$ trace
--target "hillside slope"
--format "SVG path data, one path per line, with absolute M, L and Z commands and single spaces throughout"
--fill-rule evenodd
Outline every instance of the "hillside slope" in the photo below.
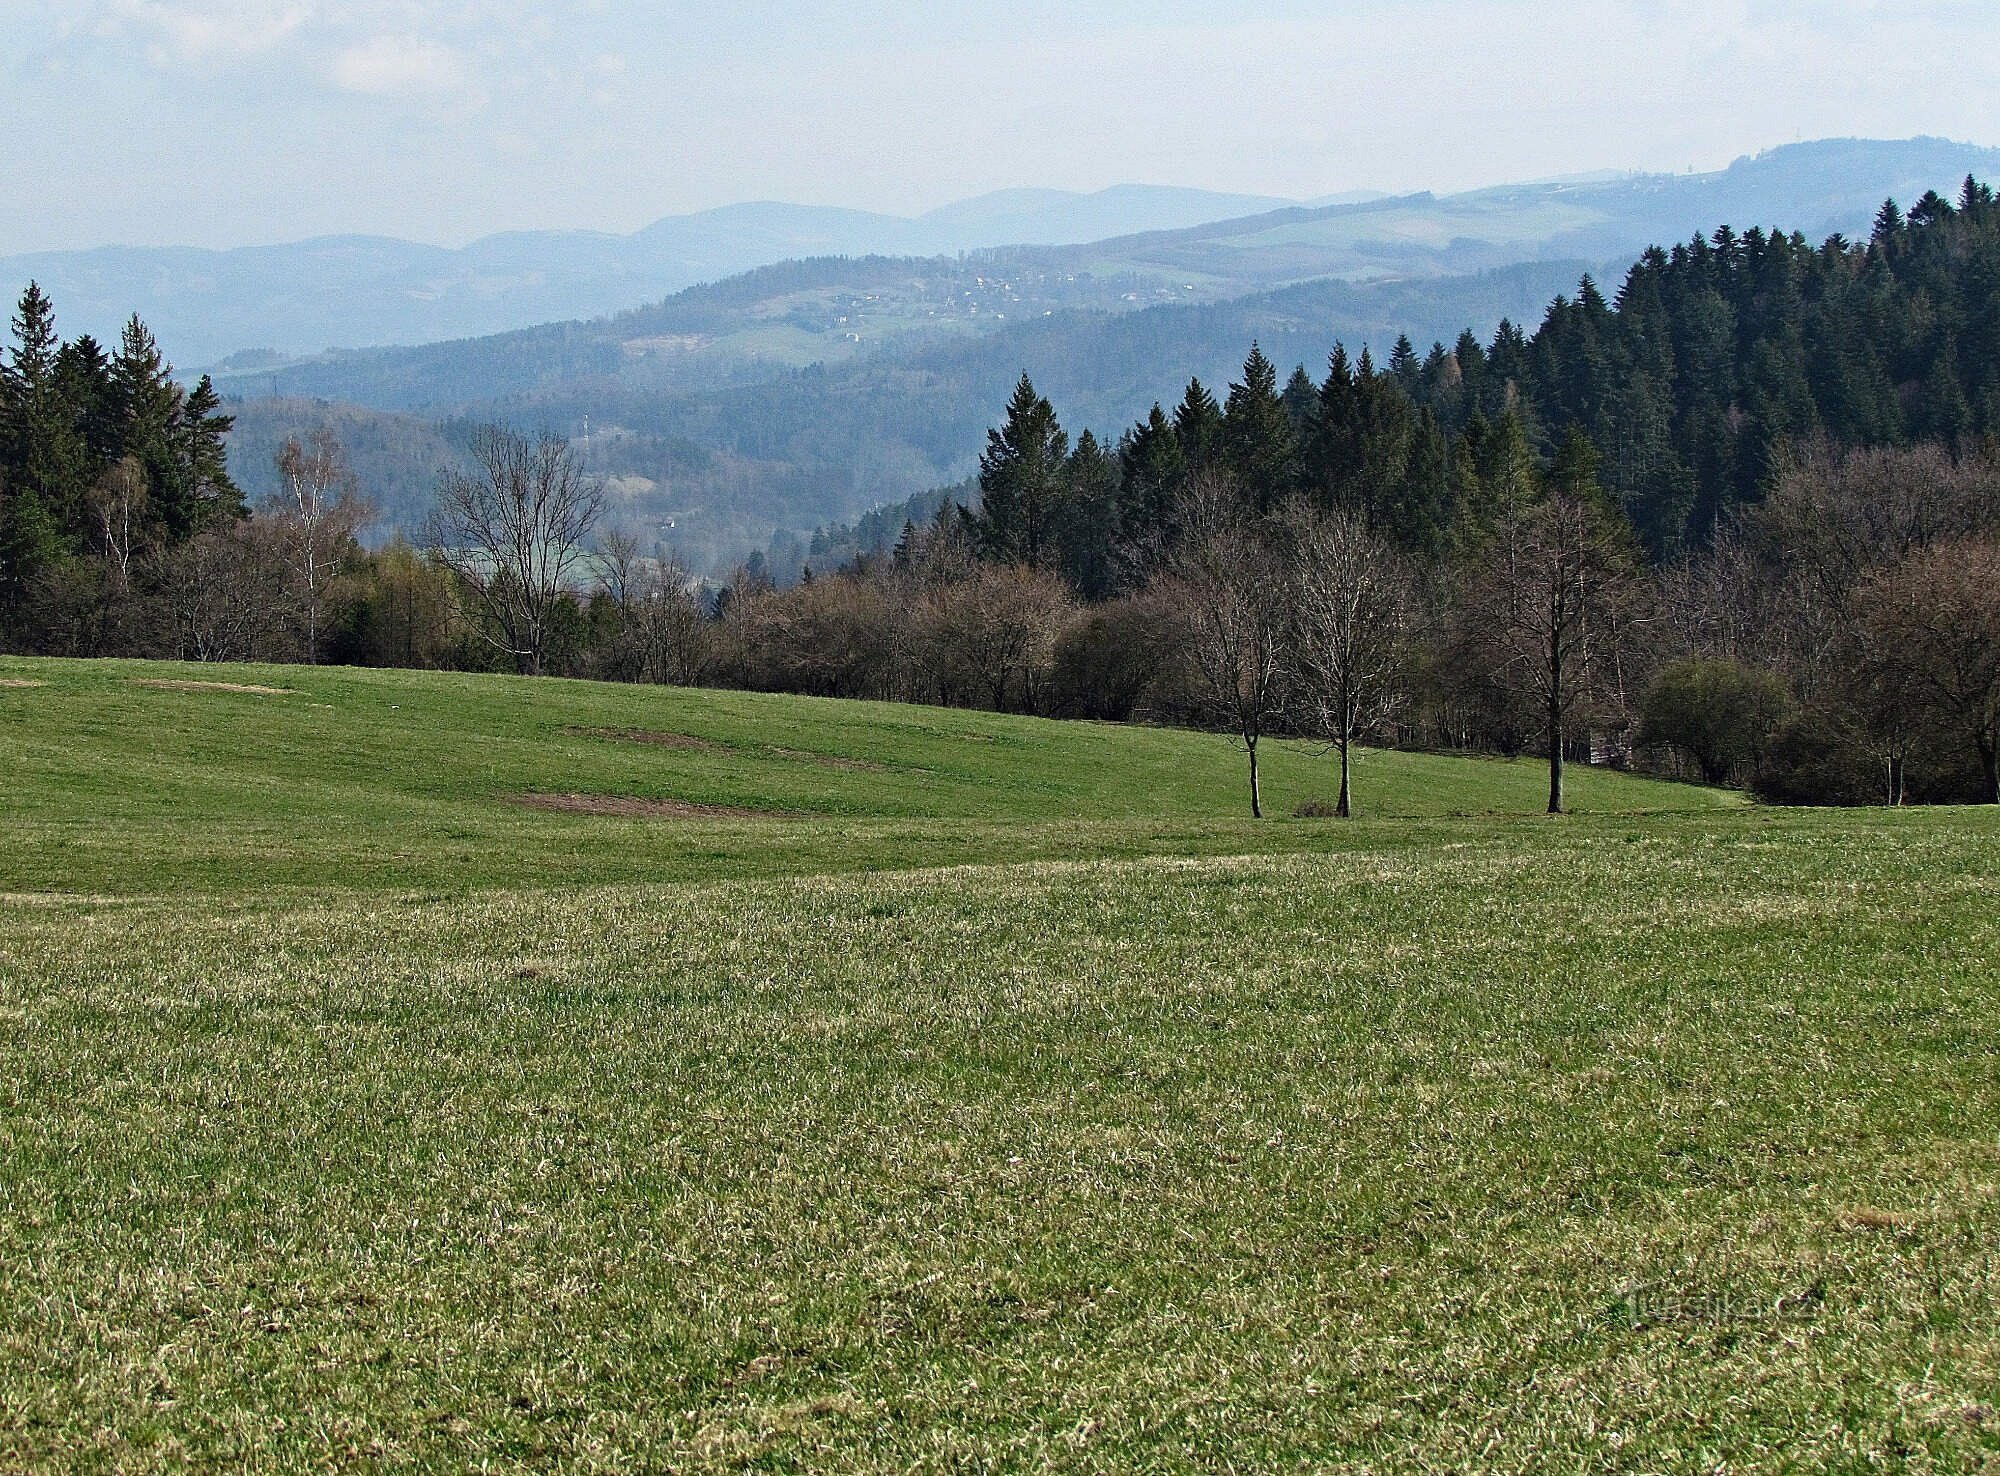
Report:
M 0 748 L 12 756 L 0 854 L 0 891 L 48 888 L 123 891 L 311 882 L 337 872 L 350 885 L 542 884 L 851 869 L 985 859 L 1311 848 L 1331 835 L 1326 822 L 1243 822 L 1243 760 L 1226 739 L 1202 734 L 819 699 L 428 673 L 0 659 Z M 1386 818 L 1535 813 L 1546 794 L 1535 764 L 1376 752 L 1361 761 L 1358 793 L 1363 812 Z M 1580 811 L 1712 810 L 1740 805 L 1736 795 L 1588 770 L 1572 782 Z M 1328 761 L 1309 745 L 1275 744 L 1266 764 L 1266 805 L 1282 814 L 1335 782 Z
M 964 201 L 915 218 L 836 208 L 753 202 L 668 218 L 628 236 L 586 231 L 508 232 L 453 249 L 379 237 L 347 236 L 229 250 L 121 247 L 0 258 L 0 284 L 37 279 L 66 307 L 73 328 L 111 340 L 127 314 L 139 310 L 172 353 L 193 364 L 210 364 L 248 348 L 306 354 L 330 347 L 405 344 L 506 331 L 533 323 L 611 313 L 686 287 L 787 259 L 834 254 L 923 256 L 1018 244 L 1062 245 L 1132 232 L 1170 229 L 1287 206 L 1285 200 L 1166 187 L 1122 186 L 1096 193 L 1016 191 Z
M 1232 758 L 1221 740 L 704 694 L 434 676 L 4 663 L 0 675 L 0 1033 L 7 1057 L 0 1173 L 0 1469 L 981 1472 L 1975 1470 L 1992 1461 L 2000 1386 L 2000 1075 L 1995 1072 L 1993 823 L 1977 811 L 1757 811 L 1262 824 L 1217 819 Z M 532 783 L 844 808 L 838 820 L 615 819 L 524 810 L 503 797 Z M 1420 808 L 1509 792 L 1505 767 L 1370 757 L 1381 790 Z M 679 747 L 566 735 L 564 727 L 618 720 L 680 731 Z M 1668 792 L 1594 775 L 1598 801 L 1644 804 Z

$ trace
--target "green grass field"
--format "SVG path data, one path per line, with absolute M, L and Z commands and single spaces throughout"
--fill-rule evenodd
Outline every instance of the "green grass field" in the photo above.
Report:
M 0 1469 L 1149 1470 L 1965 1470 L 2000 1458 L 2000 1065 L 1994 1021 L 2000 818 L 1988 812 L 1766 812 L 1702 789 L 1577 774 L 1578 816 L 1545 819 L 1534 765 L 1371 753 L 1357 822 L 1241 819 L 1242 756 L 1217 737 L 789 699 L 444 676 L 4 661 L 0 688 Z M 1329 761 L 1286 747 L 1268 765 L 1274 810 L 1330 790 Z

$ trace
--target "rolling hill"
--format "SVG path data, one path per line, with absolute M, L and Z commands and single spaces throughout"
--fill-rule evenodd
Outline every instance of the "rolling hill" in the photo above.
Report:
M 1235 757 L 1221 738 L 904 708 L 443 674 L 0 660 L 0 1037 L 8 1047 L 0 1194 L 0 1466 L 10 1470 L 528 1469 L 726 1471 L 1683 1470 L 1692 1451 L 1729 1468 L 1976 1470 L 1992 1453 L 2000 1299 L 1993 824 L 1977 811 L 1767 812 L 1706 791 L 1591 774 L 1595 815 L 1530 819 L 1533 774 L 1482 761 L 1370 754 L 1387 818 L 1346 823 L 1231 819 Z M 1325 760 L 1294 750 L 1273 762 L 1293 795 L 1316 783 Z
M 1215 734 L 765 694 L 376 670 L 0 659 L 0 742 L 11 757 L 0 894 L 53 886 L 131 890 L 302 885 L 330 867 L 354 885 L 455 887 L 785 874 L 992 859 L 1316 844 L 1326 825 L 1275 821 L 1261 831 L 1243 815 L 1242 756 Z M 1546 801 L 1546 771 L 1535 763 L 1381 751 L 1363 756 L 1359 791 L 1370 814 L 1408 819 L 1538 812 Z M 1572 791 L 1580 813 L 1714 812 L 1742 807 L 1741 795 L 1606 771 L 1582 770 Z M 1326 794 L 1337 773 L 1314 744 L 1272 741 L 1265 764 L 1267 802 L 1275 814 Z
M 510 232 L 452 249 L 381 237 L 333 237 L 224 251 L 129 246 L 0 258 L 0 284 L 38 279 L 64 307 L 72 328 L 109 339 L 134 310 L 145 317 L 172 355 L 203 366 L 252 350 L 282 357 L 338 346 L 405 344 L 500 332 L 540 322 L 610 313 L 686 288 L 787 259 L 827 255 L 930 256 L 1014 244 L 1068 244 L 1141 231 L 1170 229 L 1290 205 L 1283 200 L 1167 187 L 1123 186 L 1092 194 L 1023 190 L 960 202 L 916 218 L 778 203 L 747 203 L 662 220 L 629 236 L 590 232 Z
M 1485 335 L 1504 317 L 1530 321 L 1588 270 L 1614 279 L 1641 248 L 1735 223 L 1819 234 L 1864 231 L 1883 198 L 1953 190 L 1968 172 L 2000 173 L 2000 152 L 1934 141 L 1837 141 L 1778 149 L 1713 175 L 1627 177 L 1288 209 L 1073 246 L 1004 248 L 958 257 L 833 257 L 775 264 L 611 317 L 423 346 L 238 363 L 219 381 L 241 403 L 236 467 L 252 489 L 269 485 L 268 453 L 283 436 L 320 415 L 357 419 L 362 410 L 402 417 L 366 434 L 377 445 L 427 442 L 429 422 L 497 418 L 589 438 L 593 467 L 616 480 L 626 522 L 669 538 L 697 562 L 728 562 L 782 529 L 810 529 L 966 476 L 1011 381 L 1026 369 L 1073 421 L 1112 435 L 1196 374 L 1221 384 L 1256 336 L 1279 363 L 1317 366 L 1337 339 L 1383 351 L 1403 332 L 1423 346 L 1469 327 Z M 378 455 L 373 490 L 395 527 L 426 502 L 438 462 L 428 444 L 402 462 Z

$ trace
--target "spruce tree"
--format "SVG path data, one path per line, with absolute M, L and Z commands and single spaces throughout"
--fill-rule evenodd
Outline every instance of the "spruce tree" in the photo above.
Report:
M 1231 386 L 1224 413 L 1224 435 L 1227 465 L 1252 505 L 1263 511 L 1274 507 L 1290 489 L 1296 440 L 1291 419 L 1277 386 L 1275 367 L 1254 342 L 1240 382 Z
M 1171 514 L 1187 473 L 1177 430 L 1161 405 L 1156 402 L 1147 418 L 1125 436 L 1119 451 L 1121 478 L 1119 520 L 1121 539 L 1128 555 L 1144 563 L 1151 552 L 1171 537 Z
M 1224 419 L 1220 405 L 1199 379 L 1191 380 L 1174 416 L 1174 426 L 1185 471 L 1191 475 L 1215 468 L 1222 451 Z
M 1072 589 L 1083 599 L 1095 601 L 1110 596 L 1117 578 L 1121 537 L 1119 513 L 1121 482 L 1119 458 L 1087 429 L 1080 436 L 1064 470 L 1063 487 L 1052 521 L 1057 567 Z
M 195 500 L 203 524 L 232 521 L 247 515 L 242 495 L 228 473 L 227 437 L 235 418 L 222 412 L 220 399 L 209 376 L 204 375 L 182 400 L 174 425 L 174 449 L 179 470 Z
M 200 517 L 194 488 L 184 474 L 174 445 L 182 395 L 151 333 L 136 315 L 127 322 L 111 366 L 114 403 L 121 430 L 120 457 L 132 457 L 145 472 L 152 504 L 170 541 L 180 541 L 199 531 Z
M 977 545 L 982 557 L 994 562 L 1042 563 L 1050 554 L 1051 517 L 1066 473 L 1068 442 L 1051 403 L 1037 393 L 1028 375 L 1023 374 L 1012 396 L 1003 425 L 989 433 L 988 447 L 981 460 L 979 478 L 981 501 L 977 524 Z
M 61 345 L 50 300 L 32 281 L 22 296 L 12 324 L 15 340 L 6 374 L 7 441 L 12 529 L 8 534 L 10 579 L 16 600 L 39 571 L 61 553 L 67 531 L 81 528 L 84 494 L 91 479 L 87 453 L 77 429 L 77 412 L 65 396 Z

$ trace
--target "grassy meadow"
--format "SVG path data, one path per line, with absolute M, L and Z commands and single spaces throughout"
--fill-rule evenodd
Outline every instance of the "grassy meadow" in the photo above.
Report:
M 868 705 L 435 675 L 0 660 L 0 1469 L 1141 1470 L 1962 1470 L 2000 1463 L 2000 1069 L 1994 1024 L 2000 820 L 1988 812 L 1773 813 L 1703 789 L 1579 772 L 1574 817 L 1537 817 L 1545 776 L 1532 764 L 1374 753 L 1359 768 L 1361 821 L 1242 818 L 1243 758 L 1217 737 Z M 1266 789 L 1279 815 L 1332 788 L 1325 756 L 1281 744 Z

